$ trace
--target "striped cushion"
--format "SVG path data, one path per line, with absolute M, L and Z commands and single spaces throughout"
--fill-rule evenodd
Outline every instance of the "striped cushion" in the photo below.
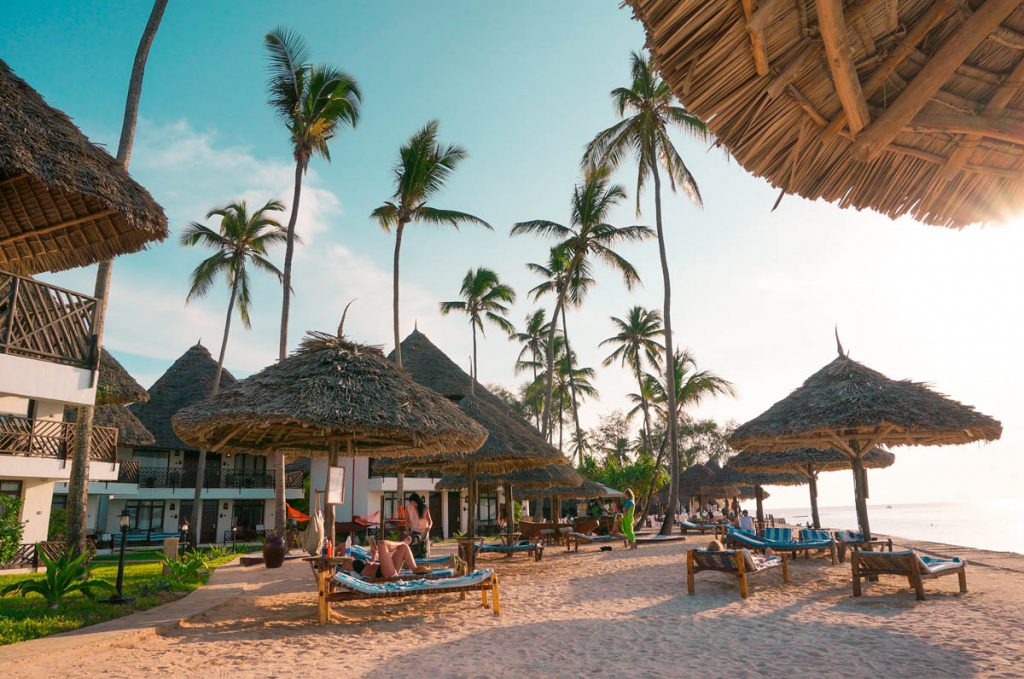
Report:
M 744 531 L 730 530 L 728 536 L 743 545 L 759 549 L 762 549 L 769 546 L 765 541 Z
M 744 570 L 748 572 L 756 572 L 782 565 L 782 557 L 774 556 L 762 557 L 751 554 L 747 549 L 735 550 L 711 551 L 698 549 L 693 551 L 697 563 L 704 567 L 734 571 L 738 570 L 736 559 L 739 553 L 744 560 Z
M 433 568 L 426 575 L 433 577 L 451 577 L 455 575 L 455 570 L 452 568 Z M 361 578 L 359 579 L 368 580 L 365 576 L 350 570 L 340 570 L 337 572 L 343 572 L 351 576 Z M 399 577 L 405 577 L 415 575 L 410 569 L 402 569 L 399 573 Z
M 906 557 L 911 556 L 915 557 L 920 573 L 924 575 L 935 574 L 945 571 L 959 569 L 965 562 L 958 558 L 950 559 L 943 559 L 934 557 L 920 556 L 913 550 L 903 550 L 891 552 L 881 552 L 857 551 L 860 560 L 870 568 L 894 571 L 900 573 L 906 572 Z
M 368 595 L 396 593 L 411 593 L 418 592 L 439 591 L 477 585 L 491 578 L 495 572 L 490 569 L 479 569 L 464 576 L 434 580 L 425 579 L 378 583 L 367 582 L 358 577 L 354 577 L 346 573 L 338 573 L 333 576 L 333 582 L 337 585 L 353 591 Z
M 772 540 L 782 542 L 788 542 L 792 541 L 792 529 L 788 528 L 764 528 L 764 538 L 767 540 Z
M 480 552 L 502 552 L 523 551 L 527 551 L 536 549 L 536 545 L 530 544 L 523 544 L 508 546 L 501 544 L 483 544 L 480 548 Z
M 346 553 L 349 556 L 366 561 L 373 561 L 372 557 L 371 550 L 364 546 L 353 544 L 347 548 Z M 421 558 L 417 558 L 415 563 L 428 565 L 450 563 L 451 556 L 437 556 L 439 557 Z
M 807 529 L 801 529 L 799 532 L 800 541 L 816 541 L 832 542 L 832 537 L 829 531 L 825 530 Z
M 850 530 L 836 531 L 836 538 L 840 541 L 849 543 L 862 542 L 864 539 L 863 533 Z

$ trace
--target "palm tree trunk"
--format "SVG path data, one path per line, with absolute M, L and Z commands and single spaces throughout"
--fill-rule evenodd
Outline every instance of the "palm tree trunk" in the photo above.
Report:
M 653 453 L 653 444 L 650 437 L 649 410 L 649 406 L 643 389 L 643 385 L 641 373 L 637 369 L 636 374 L 638 381 L 639 393 L 641 397 L 641 405 L 644 419 L 643 430 L 642 434 L 648 451 Z M 658 453 L 654 467 L 653 473 L 644 502 L 644 505 L 637 526 L 642 525 L 647 516 L 649 510 L 651 497 L 654 492 L 654 487 L 659 471 L 665 448 L 665 441 L 663 441 Z
M 190 519 L 192 528 L 192 542 L 194 546 L 199 546 L 201 534 L 200 529 L 202 518 L 202 505 L 201 494 L 204 486 L 207 450 L 203 447 L 199 452 L 192 510 Z M 231 290 L 220 351 L 214 380 L 211 390 L 211 397 L 216 396 L 219 392 L 234 305 L 237 297 L 237 288 L 233 283 Z
M 399 317 L 400 299 L 399 292 L 400 270 L 400 251 L 405 222 L 399 221 L 396 230 L 396 239 L 393 260 L 393 331 L 395 363 L 402 368 L 402 359 L 400 341 L 400 326 Z M 404 506 L 404 473 L 398 472 L 396 479 L 396 495 L 399 501 L 399 506 Z
M 94 418 L 94 406 L 78 408 L 75 440 L 69 475 L 69 491 L 67 505 L 67 544 L 73 554 L 85 553 L 87 546 L 88 460 L 89 462 Z M 127 170 L 133 145 L 144 74 L 149 52 L 165 11 L 167 0 L 155 0 L 137 49 L 130 78 L 117 155 L 117 161 Z M 94 339 L 95 365 L 98 365 L 102 344 L 106 311 L 112 271 L 112 259 L 98 264 L 94 292 L 97 302 L 93 329 Z
M 475 393 L 475 385 L 477 381 L 478 367 L 476 330 L 476 326 L 471 319 L 472 339 L 473 360 L 470 390 L 471 395 Z
M 569 342 L 565 306 L 563 305 L 561 311 L 563 330 L 566 352 L 569 362 L 569 382 L 572 404 L 571 402 L 576 434 L 576 439 L 578 462 L 581 465 L 583 461 L 583 449 L 582 442 L 583 440 L 578 411 L 578 404 L 575 385 L 575 379 L 572 373 L 572 354 Z
M 551 421 L 552 410 L 551 406 L 553 394 L 554 348 L 554 339 L 557 328 L 557 319 L 564 303 L 564 285 L 560 285 L 557 291 L 555 307 L 549 329 L 548 343 L 546 349 L 546 370 L 543 409 L 543 419 L 542 434 L 546 439 L 552 430 Z
M 668 423 L 668 432 L 670 463 L 670 501 L 660 533 L 664 535 L 670 534 L 674 525 L 675 514 L 679 499 L 678 478 L 680 472 L 679 465 L 676 400 L 675 370 L 671 308 L 671 285 L 662 218 L 660 174 L 656 164 L 652 164 L 655 193 L 656 225 L 660 259 L 663 277 L 664 299 L 665 374 L 666 380 Z

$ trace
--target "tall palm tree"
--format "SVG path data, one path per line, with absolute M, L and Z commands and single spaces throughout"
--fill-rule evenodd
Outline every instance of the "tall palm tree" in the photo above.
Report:
M 672 358 L 674 354 L 671 307 L 671 283 L 663 227 L 661 196 L 661 168 L 666 172 L 673 193 L 678 186 L 699 207 L 702 201 L 697 183 L 672 142 L 668 131 L 674 127 L 702 140 L 707 139 L 707 129 L 703 122 L 676 103 L 668 86 L 656 73 L 645 55 L 633 51 L 631 58 L 631 82 L 629 86 L 616 88 L 610 93 L 620 122 L 598 133 L 585 150 L 584 166 L 605 165 L 614 168 L 632 154 L 637 159 L 637 214 L 640 215 L 640 195 L 649 178 L 654 180 L 655 217 L 664 287 L 663 315 L 664 319 L 665 375 L 668 386 L 669 409 L 674 411 L 675 390 L 673 384 Z M 661 530 L 665 534 L 674 524 L 674 509 L 678 502 L 678 483 L 679 465 L 677 424 L 673 417 L 668 424 L 671 468 L 670 507 Z
M 463 279 L 460 290 L 461 300 L 442 302 L 439 307 L 443 315 L 460 310 L 468 316 L 472 331 L 473 360 L 470 393 L 474 393 L 478 375 L 477 341 L 476 334 L 478 329 L 484 334 L 484 319 L 498 327 L 510 336 L 515 332 L 514 326 L 506 318 L 509 312 L 508 304 L 514 303 L 516 295 L 511 287 L 502 283 L 496 273 L 488 269 L 481 267 L 475 270 L 469 270 Z
M 610 317 L 617 333 L 601 342 L 598 346 L 610 346 L 615 348 L 604 360 L 602 364 L 606 367 L 618 361 L 622 366 L 630 369 L 637 381 L 641 412 L 643 417 L 642 437 L 648 452 L 653 454 L 654 448 L 651 438 L 649 405 L 644 388 L 643 377 L 646 363 L 656 370 L 660 367 L 660 353 L 663 348 L 658 340 L 664 333 L 660 314 L 655 310 L 648 310 L 641 306 L 633 306 L 628 312 L 625 319 Z
M 514 370 L 517 375 L 532 369 L 533 381 L 536 382 L 539 369 L 542 364 L 545 344 L 548 332 L 544 308 L 539 308 L 526 316 L 525 323 L 522 331 L 514 333 L 510 339 L 520 344 L 521 348 L 515 364 Z M 531 399 L 528 403 L 535 420 L 535 426 L 540 429 L 540 409 L 534 407 Z
M 354 78 L 330 65 L 314 65 L 310 63 L 311 53 L 305 41 L 297 34 L 285 28 L 278 28 L 264 35 L 269 61 L 268 93 L 270 106 L 285 125 L 289 133 L 295 165 L 293 195 L 288 225 L 283 274 L 283 291 L 279 343 L 279 360 L 286 358 L 295 232 L 301 195 L 302 179 L 313 156 L 318 155 L 330 162 L 329 141 L 346 125 L 354 127 L 358 121 L 362 98 L 359 87 Z M 275 455 L 275 534 L 283 538 L 286 523 L 284 454 L 278 451 Z
M 619 185 L 610 183 L 607 168 L 595 167 L 586 172 L 582 182 L 574 188 L 570 209 L 570 226 L 546 220 L 535 220 L 514 224 L 511 235 L 534 234 L 558 238 L 557 251 L 567 257 L 566 274 L 557 285 L 555 304 L 546 352 L 545 401 L 542 434 L 546 436 L 550 432 L 554 369 L 553 339 L 556 323 L 566 302 L 569 291 L 565 281 L 574 279 L 587 269 L 592 258 L 603 261 L 621 274 L 627 287 L 631 289 L 641 280 L 634 267 L 613 249 L 621 243 L 641 241 L 653 235 L 653 231 L 647 227 L 638 225 L 620 227 L 607 223 L 610 211 L 626 197 L 625 189 Z
M 466 150 L 457 144 L 441 145 L 438 140 L 438 122 L 432 119 L 400 148 L 398 161 L 393 169 L 395 189 L 391 199 L 373 211 L 371 215 L 386 232 L 394 231 L 396 237 L 393 264 L 393 325 L 396 362 L 401 366 L 402 362 L 400 339 L 399 310 L 400 250 L 405 227 L 413 221 L 436 225 L 445 225 L 457 229 L 464 224 L 475 224 L 491 229 L 487 222 L 468 213 L 434 207 L 427 204 L 441 191 L 456 168 L 467 156 Z
M 72 453 L 71 467 L 69 471 L 67 521 L 68 530 L 67 541 L 72 554 L 83 554 L 87 548 L 88 467 L 94 422 L 94 405 L 78 408 L 76 419 L 76 443 Z M 150 50 L 167 4 L 167 0 L 155 0 L 137 47 L 129 82 L 116 160 L 126 171 L 129 165 L 136 127 L 145 68 Z M 94 287 L 94 296 L 97 300 L 93 332 L 95 339 L 94 351 L 98 353 L 102 348 L 107 303 L 111 281 L 113 260 L 107 260 L 98 264 Z
M 556 363 L 556 378 L 555 397 L 559 405 L 559 417 L 560 429 L 559 440 L 561 449 L 561 438 L 562 408 L 568 404 L 572 409 L 577 427 L 577 433 L 574 439 L 574 444 L 572 451 L 577 457 L 578 463 L 582 464 L 587 444 L 585 438 L 578 428 L 578 416 L 577 412 L 578 404 L 588 398 L 595 398 L 599 395 L 597 390 L 592 383 L 595 373 L 594 369 L 589 367 L 580 367 L 577 363 L 577 355 L 569 349 L 568 343 L 562 342 L 563 349 Z
M 213 254 L 201 262 L 191 274 L 186 304 L 206 296 L 218 278 L 223 277 L 229 289 L 229 299 L 221 345 L 211 395 L 216 396 L 219 392 L 232 317 L 236 304 L 243 326 L 247 329 L 251 328 L 250 314 L 252 299 L 248 266 L 271 274 L 281 281 L 283 276 L 280 270 L 266 258 L 269 247 L 286 242 L 287 236 L 285 229 L 271 214 L 285 210 L 281 201 L 271 200 L 250 215 L 244 200 L 207 212 L 206 219 L 218 217 L 220 222 L 216 230 L 194 221 L 180 235 L 180 244 L 189 247 L 200 245 L 215 250 Z M 191 519 L 194 534 L 193 544 L 199 544 L 202 509 L 201 495 L 204 483 L 207 450 L 200 449 Z

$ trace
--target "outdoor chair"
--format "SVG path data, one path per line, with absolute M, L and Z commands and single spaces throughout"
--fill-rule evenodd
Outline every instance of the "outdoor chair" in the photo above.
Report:
M 638 534 L 636 542 L 639 544 L 660 544 L 670 542 L 686 541 L 686 537 L 680 534 L 668 535 L 653 534 L 651 535 L 642 535 Z
M 838 549 L 838 555 L 840 563 L 844 563 L 847 549 L 859 549 L 877 545 L 882 550 L 893 551 L 893 541 L 889 538 L 875 538 L 871 540 L 865 540 L 862 532 L 848 530 L 836 531 L 834 534 Z
M 695 574 L 702 571 L 717 571 L 734 574 L 739 581 L 741 598 L 748 598 L 748 575 L 768 571 L 781 566 L 784 583 L 790 583 L 789 563 L 786 555 L 763 557 L 755 557 L 747 549 L 715 551 L 692 549 L 687 551 L 687 590 L 690 595 L 695 594 Z
M 833 564 L 837 563 L 837 555 L 836 544 L 830 535 L 819 539 L 782 542 L 759 537 L 744 531 L 734 529 L 727 532 L 727 543 L 731 546 L 736 546 L 756 550 L 762 553 L 769 548 L 776 552 L 787 552 L 795 556 L 802 551 L 808 559 L 812 550 L 828 551 Z
M 440 579 L 422 579 L 387 582 L 369 582 L 345 573 L 332 573 L 331 568 L 317 571 L 318 601 L 318 623 L 322 625 L 330 621 L 330 605 L 334 602 L 368 599 L 386 599 L 416 596 L 456 593 L 464 594 L 471 591 L 480 591 L 483 607 L 491 607 L 495 615 L 500 615 L 500 595 L 497 575 L 490 569 L 477 570 L 462 576 Z M 493 593 L 493 604 L 488 603 L 488 592 Z
M 715 532 L 718 524 L 698 524 L 685 519 L 681 521 L 677 521 L 676 523 L 680 528 L 683 534 L 693 531 L 703 535 L 707 532 Z
M 578 532 L 572 532 L 566 538 L 566 552 L 578 552 L 581 544 L 587 545 L 590 544 L 601 544 L 624 539 L 619 535 L 591 535 Z
M 925 600 L 923 579 L 936 579 L 943 576 L 957 574 L 961 593 L 967 593 L 966 568 L 967 562 L 959 558 L 945 559 L 918 555 L 914 550 L 892 552 L 853 550 L 851 556 L 851 564 L 853 579 L 853 596 L 858 597 L 862 595 L 862 578 L 876 579 L 880 574 L 906 576 L 910 585 L 915 591 L 917 600 Z
M 539 562 L 542 558 L 544 549 L 544 545 L 539 543 L 525 543 L 513 545 L 507 545 L 499 543 L 486 543 L 478 545 L 478 553 L 501 553 L 509 557 L 516 553 L 526 553 L 534 558 L 534 560 Z

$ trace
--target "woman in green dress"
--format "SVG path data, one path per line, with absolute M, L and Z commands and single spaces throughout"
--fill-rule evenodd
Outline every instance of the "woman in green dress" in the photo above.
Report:
M 622 506 L 623 512 L 621 526 L 622 533 L 629 546 L 630 549 L 637 549 L 637 543 L 634 531 L 635 496 L 631 489 L 625 489 L 626 499 Z

